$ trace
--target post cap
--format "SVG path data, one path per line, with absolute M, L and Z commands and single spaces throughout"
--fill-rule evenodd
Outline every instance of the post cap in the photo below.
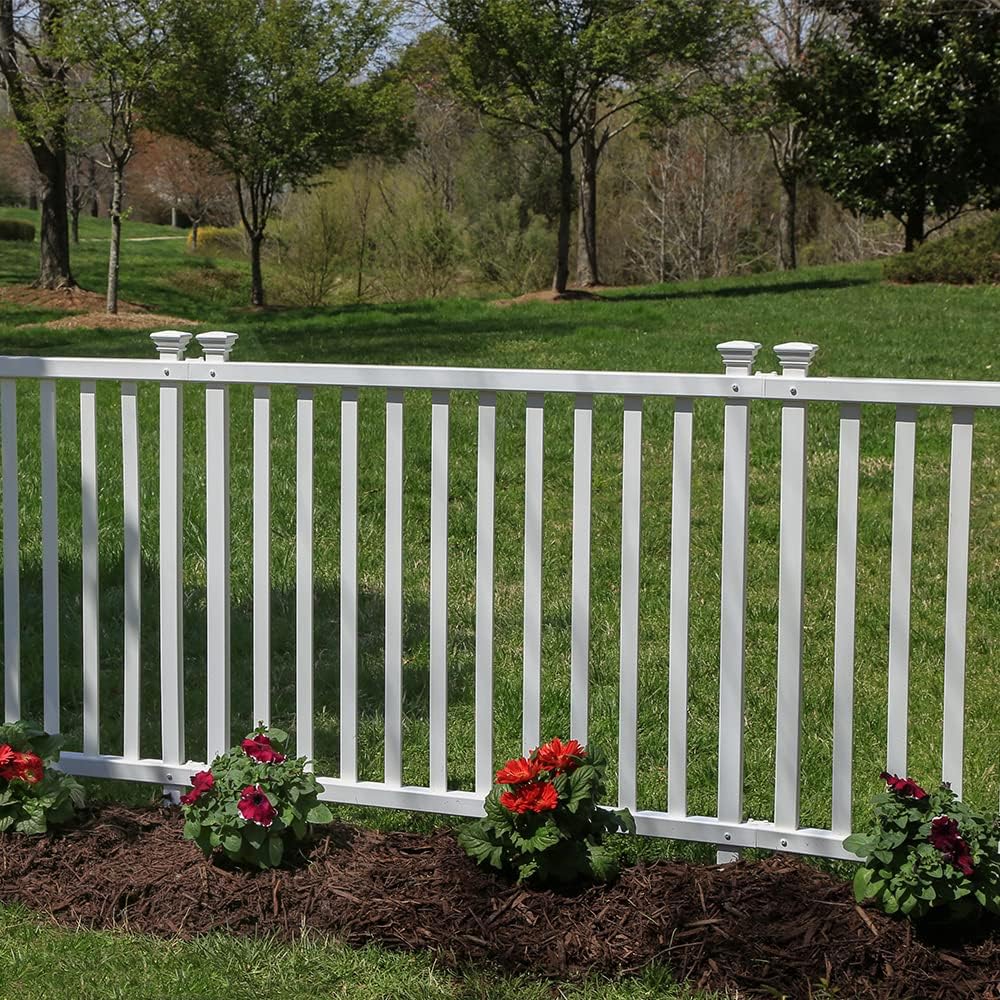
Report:
M 238 334 L 224 331 L 211 331 L 198 335 L 196 339 L 201 347 L 204 359 L 215 362 L 226 361 L 238 338 Z
M 183 361 L 185 351 L 192 337 L 191 332 L 171 331 L 152 332 L 150 336 L 161 358 L 170 358 Z
M 744 369 L 746 374 L 751 373 L 754 361 L 761 347 L 761 343 L 741 340 L 735 340 L 718 344 L 717 348 L 728 371 L 732 369 Z
M 810 365 L 814 359 L 818 350 L 818 345 L 804 342 L 790 342 L 774 346 L 774 351 L 781 365 L 783 373 L 807 374 Z

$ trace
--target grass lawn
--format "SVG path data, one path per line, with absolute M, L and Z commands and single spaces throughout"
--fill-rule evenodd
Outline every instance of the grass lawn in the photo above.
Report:
M 762 370 L 777 366 L 769 347 L 793 339 L 820 344 L 814 375 L 996 379 L 1000 289 L 885 286 L 877 264 L 804 269 L 791 274 L 636 288 L 603 301 L 497 307 L 474 299 L 306 310 L 249 311 L 245 267 L 187 255 L 182 240 L 124 244 L 122 298 L 241 335 L 233 359 L 719 372 L 716 342 L 739 338 L 760 340 Z M 924 407 L 918 421 L 911 643 L 910 773 L 929 782 L 940 773 L 950 415 Z M 862 418 L 855 731 L 856 805 L 861 820 L 884 759 L 893 413 L 871 405 Z M 995 809 L 1000 787 L 995 691 L 999 690 L 1000 558 L 1000 413 L 977 416 L 970 557 L 965 798 L 977 807 Z M 838 424 L 836 406 L 814 405 L 810 412 L 808 536 L 802 812 L 805 826 L 830 822 L 832 669 Z M 769 819 L 773 806 L 780 408 L 753 405 L 747 647 L 746 806 L 749 816 Z M 722 406 L 712 400 L 695 405 L 690 645 L 689 782 L 691 813 L 714 813 L 716 782 Z M 640 625 L 639 807 L 663 808 L 665 789 L 672 404 L 654 399 L 644 411 L 642 558 Z M 455 393 L 451 409 L 449 769 L 453 787 L 472 787 L 476 406 L 473 394 Z M 622 401 L 601 398 L 595 406 L 591 622 L 591 739 L 614 753 L 617 721 Z M 519 751 L 524 447 L 523 397 L 498 401 L 495 649 L 496 759 Z M 384 423 L 382 394 L 361 394 L 359 512 L 359 757 L 364 779 L 382 778 Z M 426 784 L 430 398 L 411 392 L 406 399 L 404 779 Z M 572 401 L 553 396 L 546 400 L 543 621 L 543 736 L 567 731 L 570 618 Z M 316 392 L 315 586 L 316 744 L 319 771 L 337 774 L 339 393 Z M 99 386 L 102 673 L 102 749 L 121 750 L 122 521 L 120 428 L 115 386 Z M 294 390 L 275 390 L 272 404 L 273 720 L 291 727 L 294 713 Z M 63 716 L 70 749 L 78 749 L 81 734 L 79 430 L 76 386 L 63 384 L 58 392 Z M 186 401 L 185 638 L 188 749 L 192 759 L 204 754 L 204 421 L 199 389 L 190 387 Z M 19 387 L 22 562 L 22 667 L 27 715 L 41 716 L 40 466 L 37 443 L 37 385 Z M 250 726 L 251 575 L 250 522 L 250 392 L 232 390 L 233 560 L 233 718 L 236 731 Z M 140 387 L 144 576 L 144 756 L 158 754 L 156 390 Z M 0 304 L 0 353 L 153 357 L 145 332 L 44 330 L 53 312 Z M 73 268 L 84 286 L 100 291 L 106 268 L 106 222 L 86 219 Z M 36 266 L 34 247 L 0 242 L 0 285 L 31 280 Z M 627 846 L 628 853 L 706 855 L 703 849 L 649 842 Z M 429 825 L 433 818 L 369 812 L 354 816 L 385 825 Z M 175 946 L 194 970 L 217 945 Z M 127 236 L 172 231 L 127 224 Z M 415 983 L 431 966 L 407 965 Z M 481 991 L 440 996 L 507 996 Z M 87 948 L 68 939 L 54 948 Z

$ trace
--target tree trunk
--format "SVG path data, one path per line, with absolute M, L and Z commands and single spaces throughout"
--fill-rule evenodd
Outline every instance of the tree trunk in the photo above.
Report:
M 597 247 L 597 180 L 599 153 L 593 123 L 597 114 L 596 104 L 592 104 L 588 112 L 588 124 L 581 137 L 581 164 L 579 190 L 579 214 L 577 264 L 577 284 L 587 287 L 599 284 L 598 252 Z
M 200 219 L 191 219 L 191 246 L 192 250 L 197 250 L 200 224 Z
M 80 189 L 78 184 L 73 184 L 71 188 L 69 209 L 70 215 L 70 231 L 73 244 L 78 244 L 80 240 L 79 233 L 79 219 L 82 201 Z
M 29 194 L 28 205 L 29 210 L 36 211 L 39 209 L 39 198 L 36 190 L 32 190 Z
M 261 265 L 261 252 L 264 236 L 263 232 L 252 232 L 250 236 L 251 262 L 251 304 L 255 307 L 264 307 L 265 299 Z
M 561 165 L 559 189 L 559 210 L 556 269 L 552 288 L 557 294 L 565 293 L 568 284 L 569 268 L 570 229 L 573 205 L 573 194 L 574 180 L 573 175 L 572 152 L 568 136 L 564 136 L 561 148 Z
M 98 219 L 100 212 L 99 200 L 96 175 L 96 164 L 92 157 L 88 162 L 88 181 L 91 193 L 90 216 Z
M 797 178 L 792 176 L 780 182 L 779 247 L 779 262 L 782 270 L 793 270 L 797 268 L 797 207 L 798 185 Z
M 43 147 L 34 147 L 32 151 L 40 176 L 40 257 L 39 276 L 36 283 L 37 287 L 49 289 L 76 287 L 76 283 L 71 273 L 66 178 L 66 156 L 64 151 L 53 152 Z
M 110 206 L 111 236 L 109 256 L 106 312 L 114 316 L 118 311 L 118 297 L 121 231 L 121 209 L 123 194 L 123 184 L 122 167 L 115 163 L 112 168 L 112 194 Z
M 172 205 L 170 211 L 171 212 L 170 219 L 170 226 L 175 229 L 179 228 L 178 215 L 178 210 L 176 205 Z
M 905 222 L 905 233 L 904 252 L 912 252 L 916 246 L 924 242 L 925 236 L 924 230 L 925 224 L 925 211 L 922 207 L 912 208 L 907 215 Z

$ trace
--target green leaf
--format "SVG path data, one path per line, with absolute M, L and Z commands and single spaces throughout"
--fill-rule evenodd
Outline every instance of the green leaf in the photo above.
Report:
M 465 825 L 457 834 L 457 839 L 460 845 L 474 860 L 481 864 L 488 864 L 497 869 L 502 867 L 502 847 L 487 836 L 480 821 Z
M 227 853 L 233 855 L 238 855 L 243 845 L 243 838 L 238 834 L 226 834 L 222 841 L 222 846 Z
M 600 882 L 608 882 L 614 879 L 618 873 L 618 861 L 616 856 L 606 848 L 600 845 L 588 845 L 588 855 L 594 879 Z
M 871 896 L 871 885 L 873 873 L 871 869 L 865 866 L 860 866 L 857 871 L 853 881 L 854 895 L 857 902 L 861 902 Z
M 277 836 L 271 836 L 268 840 L 268 861 L 272 867 L 276 867 L 280 865 L 283 857 L 283 842 L 281 838 Z
M 333 821 L 333 815 L 328 806 L 323 803 L 319 803 L 311 808 L 306 816 L 306 823 L 319 825 L 328 824 Z
M 189 819 L 184 825 L 183 830 L 183 838 L 190 840 L 198 840 L 202 832 L 202 827 L 200 823 Z

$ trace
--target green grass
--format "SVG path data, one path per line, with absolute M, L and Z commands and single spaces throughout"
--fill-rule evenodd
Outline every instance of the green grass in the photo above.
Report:
M 241 336 L 233 359 L 719 372 L 718 342 L 739 337 L 762 341 L 761 370 L 776 367 L 770 346 L 793 339 L 820 344 L 814 375 L 995 379 L 999 289 L 884 285 L 877 264 L 804 269 L 795 273 L 634 289 L 606 301 L 499 308 L 474 299 L 255 313 L 245 309 L 245 278 L 236 263 L 190 259 L 180 241 L 129 244 L 122 272 L 122 297 Z M 929 782 L 940 773 L 950 415 L 924 407 L 919 418 L 912 612 L 909 771 Z M 865 407 L 862 420 L 856 693 L 856 807 L 862 822 L 884 758 L 893 415 L 887 407 Z M 810 411 L 809 488 L 802 811 L 804 825 L 827 826 L 830 819 L 832 669 L 838 427 L 835 406 L 814 405 Z M 747 653 L 746 804 L 748 815 L 768 819 L 773 810 L 779 427 L 779 407 L 753 406 Z M 977 417 L 970 559 L 965 798 L 980 808 L 995 809 L 1000 786 L 994 692 L 1000 688 L 995 636 L 1000 628 L 999 414 Z M 690 654 L 689 772 L 690 812 L 714 813 L 716 780 L 722 407 L 711 400 L 695 405 Z M 663 808 L 665 788 L 672 405 L 656 399 L 645 407 L 640 632 L 639 806 Z M 472 394 L 455 393 L 452 404 L 449 597 L 449 772 L 454 788 L 472 785 L 476 405 Z M 591 636 L 591 738 L 613 752 L 616 744 L 621 500 L 621 400 L 601 398 L 595 408 Z M 495 692 L 497 760 L 519 750 L 524 448 L 523 398 L 505 397 L 498 402 Z M 383 400 L 379 393 L 362 393 L 359 484 L 360 688 L 359 751 L 363 778 L 381 778 L 384 452 Z M 429 399 L 409 392 L 406 417 L 405 780 L 426 783 L 429 500 Z M 543 632 L 543 735 L 566 732 L 568 697 L 572 401 L 553 396 L 546 399 Z M 315 572 L 316 750 L 322 772 L 337 774 L 339 393 L 316 393 Z M 99 387 L 103 749 L 121 752 L 122 521 L 120 432 L 114 386 Z M 273 715 L 275 723 L 294 723 L 294 392 L 278 389 L 273 397 Z M 72 749 L 80 743 L 80 642 L 79 443 L 76 386 L 58 387 L 63 718 Z M 188 748 L 193 759 L 204 753 L 204 421 L 200 391 L 189 387 L 186 404 L 185 625 Z M 235 731 L 251 725 L 250 393 L 232 390 L 233 599 L 233 715 Z M 40 475 L 37 442 L 37 386 L 19 386 L 23 661 L 26 713 L 40 716 Z M 144 754 L 158 754 L 156 390 L 140 388 L 143 553 Z M 0 353 L 152 357 L 145 333 L 43 331 L 24 307 L 0 307 Z M 30 280 L 36 264 L 30 247 L 0 243 L 0 283 Z M 105 247 L 84 242 L 73 265 L 84 284 L 102 289 Z M 705 855 L 679 845 L 646 843 L 630 851 Z M 383 812 L 379 824 L 425 826 L 432 820 Z
M 428 955 L 397 954 L 371 945 L 357 950 L 311 936 L 290 946 L 271 939 L 233 939 L 219 934 L 192 941 L 159 940 L 132 934 L 57 930 L 16 908 L 0 908 L 0 999 L 5 1000 L 202 1000 L 255 1000 L 259 997 L 279 996 L 287 1000 L 335 1000 L 623 1000 L 722 1000 L 721 995 L 694 991 L 673 982 L 666 969 L 652 968 L 636 979 L 620 980 L 593 978 L 573 984 L 556 985 L 485 969 L 467 969 L 455 972 L 440 967 Z

